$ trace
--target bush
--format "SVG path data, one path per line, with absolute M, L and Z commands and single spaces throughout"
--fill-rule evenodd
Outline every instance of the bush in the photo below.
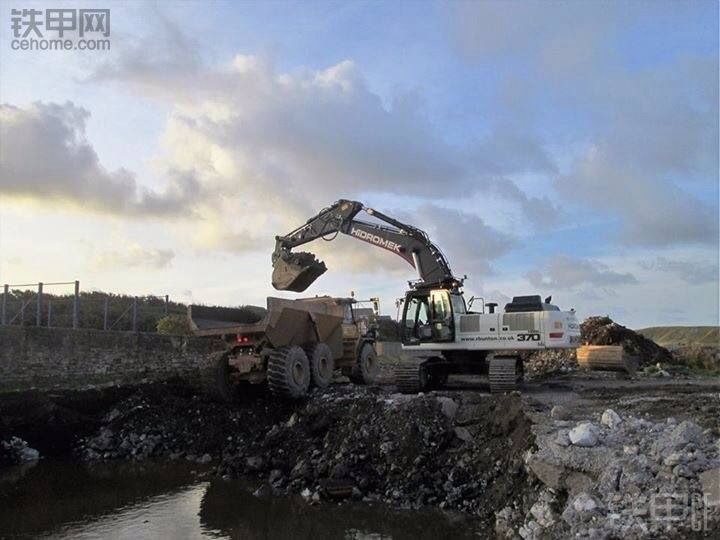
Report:
M 158 334 L 169 335 L 188 335 L 192 334 L 189 322 L 184 315 L 171 314 L 163 317 L 157 321 L 156 328 Z

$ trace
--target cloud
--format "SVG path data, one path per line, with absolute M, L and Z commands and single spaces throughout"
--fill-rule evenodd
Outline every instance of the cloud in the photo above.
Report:
M 172 250 L 165 249 L 147 248 L 132 242 L 128 242 L 120 249 L 108 250 L 96 252 L 91 255 L 90 262 L 91 267 L 97 270 L 107 271 L 138 268 L 161 270 L 169 267 L 175 255 Z
M 90 112 L 69 102 L 62 104 L 36 102 L 25 108 L 0 104 L 0 194 L 13 198 L 26 198 L 54 204 L 60 201 L 82 209 L 121 215 L 140 215 L 161 216 L 174 215 L 186 210 L 190 198 L 197 195 L 199 187 L 192 177 L 170 171 L 168 188 L 162 194 L 139 186 L 132 172 L 122 168 L 109 172 L 101 164 L 95 151 L 85 137 L 85 125 Z
M 496 105 L 500 115 L 523 111 L 526 131 L 566 153 L 567 166 L 555 178 L 554 187 L 564 203 L 620 223 L 618 240 L 631 246 L 665 246 L 689 244 L 717 244 L 719 224 L 717 202 L 698 197 L 697 185 L 716 190 L 718 165 L 718 75 L 717 30 L 698 35 L 670 53 L 656 49 L 649 59 L 641 48 L 626 52 L 629 43 L 647 44 L 641 26 L 627 24 L 631 20 L 652 20 L 652 24 L 673 25 L 711 16 L 717 21 L 717 6 L 683 4 L 680 19 L 675 1 L 653 3 L 653 17 L 649 18 L 647 3 L 608 2 L 591 4 L 533 1 L 521 2 L 463 2 L 454 4 L 453 35 L 459 49 L 470 62 L 481 64 L 491 62 L 514 68 L 497 76 L 512 90 L 510 100 L 503 94 Z M 529 111 L 537 110 L 540 103 L 551 121 L 540 123 Z M 701 48 L 694 43 L 705 35 Z
M 689 284 L 698 285 L 708 283 L 717 283 L 720 271 L 717 263 L 708 263 L 697 261 L 673 260 L 660 256 L 651 261 L 641 261 L 640 266 L 644 269 L 673 274 Z
M 638 283 L 636 277 L 629 273 L 622 273 L 613 271 L 606 265 L 598 261 L 582 259 L 565 255 L 557 255 L 550 258 L 543 270 L 537 269 L 527 272 L 526 277 L 533 286 L 546 289 L 570 289 L 585 285 L 590 285 L 598 287 L 612 287 Z
M 170 46 L 148 47 L 139 42 L 94 71 L 88 80 L 118 84 L 175 106 L 164 137 L 173 167 L 182 170 L 194 163 L 194 172 L 203 186 L 222 186 L 226 197 L 229 189 L 242 193 L 246 200 L 262 193 L 283 193 L 284 207 L 312 209 L 329 202 L 326 195 L 333 192 L 339 197 L 356 197 L 360 194 L 376 193 L 450 200 L 461 194 L 490 191 L 518 205 L 521 214 L 534 224 L 550 224 L 558 213 L 538 212 L 534 202 L 550 203 L 546 196 L 540 201 L 526 196 L 509 177 L 514 173 L 556 171 L 555 164 L 539 140 L 515 125 L 503 124 L 490 129 L 486 135 L 463 145 L 451 144 L 425 113 L 424 104 L 417 94 L 409 93 L 388 101 L 370 89 L 359 67 L 349 58 L 321 69 L 298 68 L 282 72 L 269 57 L 239 54 L 226 63 L 206 66 L 193 52 L 193 44 L 171 21 L 162 17 L 158 36 L 167 33 Z

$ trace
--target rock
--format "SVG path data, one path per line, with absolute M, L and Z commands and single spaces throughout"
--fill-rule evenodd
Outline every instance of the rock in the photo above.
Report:
M 699 475 L 703 493 L 709 506 L 713 506 L 720 507 L 720 468 L 709 470 L 704 472 Z
M 636 455 L 639 453 L 639 449 L 638 445 L 624 445 L 623 450 L 624 454 L 631 455 Z
M 248 469 L 255 471 L 261 471 L 264 465 L 264 461 L 262 457 L 258 456 L 254 456 L 246 458 L 245 463 Z
M 512 526 L 512 521 L 516 514 L 510 506 L 506 506 L 500 511 L 496 513 L 495 522 L 495 532 L 497 538 L 513 538 L 515 535 Z
M 598 438 L 597 429 L 595 425 L 589 422 L 584 422 L 569 431 L 569 436 L 570 440 L 573 445 L 584 447 L 592 447 L 598 445 Z
M 552 419 L 559 420 L 566 420 L 570 419 L 571 415 L 570 410 L 566 407 L 562 405 L 556 405 L 552 407 L 550 414 Z
M 205 464 L 210 463 L 212 460 L 212 458 L 209 453 L 208 455 L 207 453 L 202 456 L 202 457 L 198 459 L 198 463 Z
M 448 419 L 452 420 L 455 416 L 458 410 L 458 405 L 453 399 L 446 397 L 441 396 L 436 398 L 441 405 L 441 411 Z
M 686 445 L 690 443 L 697 443 L 701 440 L 703 431 L 701 427 L 692 421 L 685 420 L 676 426 L 670 434 L 670 438 L 673 446 L 678 447 Z
M 564 467 L 548 462 L 533 456 L 531 456 L 528 461 L 528 466 L 535 476 L 549 488 L 556 490 L 558 490 L 562 488 L 566 471 Z
M 460 439 L 465 442 L 471 442 L 474 440 L 471 434 L 470 433 L 466 428 L 462 427 L 456 427 L 454 430 L 456 437 Z
M 312 495 L 312 494 L 311 490 L 308 488 L 302 489 L 301 496 L 306 499 L 310 499 Z
M 622 419 L 613 409 L 608 409 L 603 412 L 601 419 L 601 423 L 611 429 L 615 429 L 622 421 Z
M 576 496 L 567 506 L 562 516 L 563 520 L 572 525 L 580 522 L 585 523 L 591 520 L 600 513 L 601 508 L 597 499 L 592 495 L 586 492 L 583 492 Z
M 284 482 L 284 477 L 282 471 L 278 469 L 273 469 L 270 473 L 268 477 L 268 481 L 272 486 L 277 487 Z
M 583 492 L 589 491 L 594 485 L 594 481 L 586 474 L 579 472 L 571 472 L 564 480 L 564 485 L 570 496 L 575 496 Z
M 556 515 L 551 506 L 551 502 L 547 499 L 551 497 L 542 497 L 531 507 L 530 512 L 540 526 L 546 528 L 552 526 L 557 520 Z
M 540 538 L 543 532 L 542 528 L 535 520 L 531 520 L 526 523 L 518 530 L 518 534 L 525 540 L 536 540 Z

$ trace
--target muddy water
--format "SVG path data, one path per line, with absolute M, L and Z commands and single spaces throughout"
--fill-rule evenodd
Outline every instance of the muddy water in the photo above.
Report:
M 142 465 L 120 464 L 87 466 L 78 464 L 40 462 L 37 466 L 0 470 L 0 538 L 105 539 L 276 539 L 403 539 L 476 538 L 481 535 L 480 524 L 472 520 L 441 513 L 391 510 L 383 506 L 357 503 L 339 505 L 327 504 L 311 506 L 299 499 L 254 497 L 251 486 L 243 483 L 203 479 L 184 465 Z

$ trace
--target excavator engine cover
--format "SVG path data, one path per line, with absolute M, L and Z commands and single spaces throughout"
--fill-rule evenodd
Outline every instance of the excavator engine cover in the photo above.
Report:
M 327 268 L 324 262 L 317 260 L 314 254 L 307 252 L 299 252 L 297 253 L 291 253 L 284 256 L 277 256 L 273 257 L 273 265 L 272 284 L 275 289 L 280 290 L 287 290 L 295 292 L 303 292 L 319 277 L 326 272 Z

